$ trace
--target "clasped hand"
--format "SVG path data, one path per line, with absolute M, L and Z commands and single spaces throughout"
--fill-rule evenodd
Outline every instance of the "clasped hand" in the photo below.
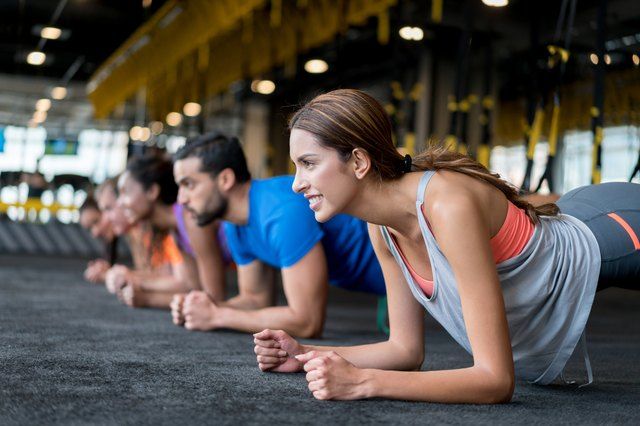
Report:
M 254 334 L 255 351 L 259 368 L 263 371 L 280 372 L 292 372 L 305 371 L 309 389 L 316 399 L 325 400 L 329 399 L 348 400 L 366 398 L 365 386 L 366 381 L 364 370 L 358 368 L 333 351 L 308 350 L 285 332 L 281 330 L 267 330 Z

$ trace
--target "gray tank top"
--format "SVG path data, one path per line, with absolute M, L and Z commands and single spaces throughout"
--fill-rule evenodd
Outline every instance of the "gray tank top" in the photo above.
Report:
M 556 217 L 541 217 L 530 240 L 520 254 L 496 265 L 503 293 L 511 341 L 516 376 L 538 384 L 549 384 L 560 374 L 583 334 L 595 294 L 601 261 L 597 241 L 589 228 L 577 219 L 567 215 L 560 215 Z M 383 238 L 400 267 L 413 295 L 468 353 L 472 353 L 465 327 L 459 294 L 453 270 L 438 245 L 426 222 L 422 209 L 425 189 L 433 175 L 434 171 L 425 171 L 418 186 L 416 206 L 419 223 L 432 268 L 434 287 L 432 296 L 428 298 L 414 280 L 385 227 L 381 227 Z M 592 378 L 585 344 L 585 357 L 590 382 Z

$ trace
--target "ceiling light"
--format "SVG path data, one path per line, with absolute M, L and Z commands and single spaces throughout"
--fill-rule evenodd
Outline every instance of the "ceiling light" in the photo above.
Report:
M 52 27 L 45 27 L 41 30 L 40 34 L 42 38 L 46 39 L 55 40 L 61 37 L 62 31 L 60 28 Z
M 35 107 L 37 111 L 45 111 L 45 112 L 49 110 L 51 106 L 51 101 L 48 99 L 44 98 L 38 100 Z
M 508 5 L 509 1 L 507 0 L 482 0 L 483 3 L 488 6 L 495 7 L 503 7 Z
M 143 8 L 147 8 L 151 6 L 152 4 L 152 0 L 142 0 L 142 4 Z
M 604 59 L 606 64 L 609 65 L 611 64 L 611 56 L 609 54 L 605 54 Z
M 326 61 L 319 59 L 313 59 L 306 62 L 304 66 L 305 71 L 309 73 L 316 74 L 325 73 L 328 69 L 328 65 Z
M 251 90 L 257 93 L 265 95 L 269 95 L 275 91 L 276 86 L 274 82 L 270 80 L 254 80 L 251 85 Z
M 43 52 L 35 51 L 28 53 L 27 59 L 27 63 L 37 66 L 41 65 L 45 62 L 46 56 Z
M 598 56 L 594 53 L 590 54 L 590 59 L 592 63 L 592 64 L 597 65 L 599 61 L 599 60 Z
M 133 126 L 130 130 L 129 135 L 132 140 L 140 140 L 142 135 L 142 128 L 139 126 Z
M 140 130 L 140 135 L 139 140 L 143 142 L 145 142 L 149 140 L 151 136 L 151 132 L 149 128 L 147 127 L 141 127 Z
M 52 98 L 56 100 L 60 100 L 64 99 L 67 95 L 67 89 L 64 87 L 59 86 L 52 89 L 51 94 Z
M 194 117 L 200 114 L 201 110 L 202 110 L 201 105 L 195 102 L 189 102 L 184 105 L 183 110 L 184 115 L 191 117 Z
M 41 123 L 45 121 L 47 117 L 47 112 L 43 111 L 35 111 L 32 119 L 35 123 Z
M 633 54 L 632 57 L 633 62 L 635 66 L 639 66 L 640 64 L 640 56 L 636 54 Z
M 180 113 L 176 112 L 170 112 L 166 117 L 166 121 L 168 125 L 175 127 L 180 125 L 182 121 L 182 116 Z
M 154 121 L 150 123 L 150 126 L 149 126 L 152 133 L 152 134 L 157 135 L 161 134 L 163 130 L 164 127 L 162 122 L 158 121 Z
M 420 27 L 415 27 L 405 26 L 400 29 L 399 32 L 400 37 L 406 40 L 421 41 L 424 37 L 424 32 Z

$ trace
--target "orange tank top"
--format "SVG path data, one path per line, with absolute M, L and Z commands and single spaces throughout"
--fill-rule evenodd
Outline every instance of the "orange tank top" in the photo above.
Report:
M 508 201 L 508 209 L 505 221 L 498 232 L 490 241 L 493 257 L 496 264 L 512 258 L 520 254 L 532 236 L 534 231 L 534 225 L 525 212 L 517 207 L 512 203 Z M 396 243 L 396 247 L 412 277 L 428 298 L 433 294 L 433 281 L 424 278 L 417 274 L 404 255 Z M 395 239 L 392 238 L 395 244 Z

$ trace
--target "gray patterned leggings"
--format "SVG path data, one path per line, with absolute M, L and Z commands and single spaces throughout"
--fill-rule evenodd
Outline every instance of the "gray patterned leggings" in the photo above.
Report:
M 615 286 L 629 289 L 640 290 L 640 185 L 632 183 L 611 182 L 577 188 L 562 196 L 557 203 L 562 213 L 570 214 L 585 223 L 596 237 L 602 258 L 602 262 L 598 285 L 598 290 Z

